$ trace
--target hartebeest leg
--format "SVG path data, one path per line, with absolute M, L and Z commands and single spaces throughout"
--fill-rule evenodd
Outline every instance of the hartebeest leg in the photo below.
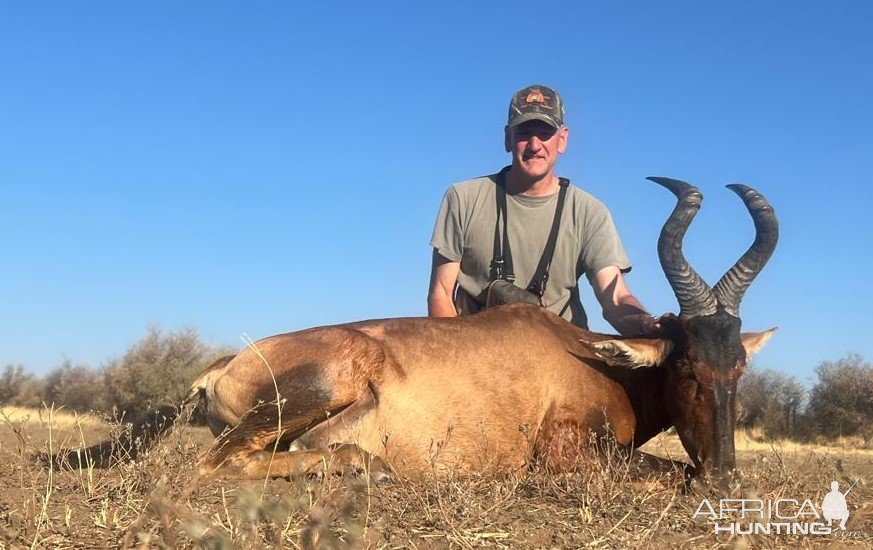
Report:
M 273 453 L 264 451 L 251 456 L 243 467 L 241 473 L 242 477 L 249 479 L 260 479 L 268 477 L 294 477 L 306 475 L 323 476 L 333 474 L 368 474 L 377 482 L 390 481 L 391 471 L 387 464 L 380 458 L 370 454 L 353 444 L 343 444 L 327 451 L 322 449 Z
M 544 423 L 542 430 L 534 442 L 535 461 L 551 472 L 563 472 L 575 470 L 582 466 L 586 460 L 590 459 L 597 454 L 592 448 L 591 441 L 591 433 L 587 425 L 574 420 L 564 419 L 566 420 L 552 420 Z
M 222 474 L 237 475 L 243 470 L 253 457 L 266 451 L 285 451 L 288 447 L 281 448 L 275 442 L 293 440 L 312 426 L 324 421 L 335 413 L 342 411 L 347 405 L 332 411 L 314 409 L 293 415 L 281 414 L 288 407 L 283 407 L 281 411 L 274 403 L 266 403 L 250 410 L 234 428 L 221 434 L 213 443 L 201 459 L 200 470 L 203 475 Z
M 349 406 L 303 433 L 291 443 L 289 450 L 298 450 L 327 448 L 339 442 L 354 441 L 359 437 L 358 427 L 361 420 L 375 409 L 376 405 L 375 395 L 372 388 L 368 386 L 362 396 Z
M 333 474 L 355 473 L 365 473 L 378 483 L 391 481 L 391 469 L 382 459 L 366 452 L 352 444 L 342 444 L 330 449 L 319 449 L 295 451 L 282 451 L 242 449 L 236 453 L 226 457 L 223 463 L 216 466 L 207 459 L 201 465 L 201 473 L 207 475 L 214 474 L 246 479 L 287 478 L 308 475 L 321 476 Z
M 204 475 L 224 475 L 248 479 L 270 477 L 288 477 L 348 471 L 368 471 L 378 483 L 390 479 L 390 469 L 382 460 L 367 453 L 355 445 L 344 443 L 353 440 L 353 428 L 357 420 L 373 406 L 373 391 L 367 388 L 359 400 L 325 411 L 318 402 L 309 410 L 296 409 L 293 415 L 289 413 L 288 401 L 280 410 L 275 403 L 264 403 L 250 410 L 235 428 L 220 435 L 201 459 L 200 472 Z M 293 444 L 290 451 L 287 444 L 312 431 L 316 436 L 308 441 L 305 449 Z
M 232 429 L 218 437 L 201 462 L 201 470 L 205 473 L 216 472 L 221 469 L 232 472 L 241 470 L 252 456 L 262 451 L 272 451 L 277 440 L 276 450 L 288 451 L 288 444 L 314 428 L 338 416 L 347 409 L 362 411 L 374 402 L 371 379 L 379 377 L 385 362 L 385 354 L 380 343 L 359 331 L 344 329 L 310 332 L 301 342 L 282 351 L 294 360 L 274 361 L 275 377 L 253 395 L 247 397 L 258 404 L 243 414 Z M 233 382 L 245 369 L 236 368 L 216 382 L 214 410 L 233 409 L 228 404 L 238 397 Z M 329 448 L 330 443 L 354 441 L 353 436 L 314 443 L 311 448 Z M 334 423 L 328 425 L 347 430 L 353 428 L 349 422 Z M 239 356 L 242 362 L 255 360 L 244 353 Z M 247 385 L 247 380 L 239 380 L 238 384 Z
M 607 411 L 593 409 L 583 413 L 573 408 L 555 404 L 549 408 L 534 442 L 534 459 L 550 471 L 563 472 L 576 470 L 590 466 L 590 460 L 596 460 L 602 444 L 615 440 Z

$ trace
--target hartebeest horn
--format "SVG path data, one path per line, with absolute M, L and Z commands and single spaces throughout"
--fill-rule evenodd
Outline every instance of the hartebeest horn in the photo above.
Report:
M 755 241 L 745 253 L 722 277 L 714 287 L 713 292 L 718 303 L 731 315 L 738 316 L 739 304 L 747 289 L 766 264 L 774 250 L 778 239 L 778 223 L 774 210 L 765 197 L 754 189 L 741 184 L 734 184 L 726 186 L 741 197 L 753 219 L 756 231 Z
M 670 190 L 678 199 L 677 204 L 670 216 L 663 226 L 658 243 L 659 258 L 667 279 L 675 294 L 680 306 L 680 314 L 687 317 L 712 314 L 716 312 L 717 302 L 710 287 L 698 275 L 685 259 L 682 250 L 682 240 L 687 229 L 700 208 L 703 196 L 699 189 L 683 181 L 661 177 L 649 177 L 648 179 Z

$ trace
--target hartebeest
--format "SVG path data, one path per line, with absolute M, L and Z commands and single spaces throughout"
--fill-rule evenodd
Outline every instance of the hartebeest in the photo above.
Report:
M 694 272 L 682 254 L 682 238 L 703 201 L 699 190 L 684 182 L 663 178 L 649 178 L 675 193 L 679 202 L 661 231 L 658 247 L 662 267 L 680 305 L 680 315 L 662 317 L 665 338 L 626 338 L 583 331 L 543 308 L 514 304 L 459 318 L 413 318 L 378 320 L 316 328 L 266 338 L 210 367 L 193 384 L 189 398 L 204 413 L 217 440 L 201 459 L 202 473 L 228 473 L 244 477 L 285 476 L 319 472 L 326 464 L 369 465 L 373 472 L 403 474 L 454 469 L 516 469 L 536 460 L 557 471 L 573 467 L 580 454 L 589 453 L 589 433 L 607 434 L 622 446 L 638 446 L 673 425 L 698 472 L 722 475 L 734 470 L 734 423 L 737 380 L 746 368 L 747 359 L 769 339 L 773 331 L 741 334 L 738 310 L 743 294 L 773 253 L 778 231 L 775 213 L 761 194 L 743 185 L 728 186 L 742 198 L 758 231 L 754 244 L 712 289 Z

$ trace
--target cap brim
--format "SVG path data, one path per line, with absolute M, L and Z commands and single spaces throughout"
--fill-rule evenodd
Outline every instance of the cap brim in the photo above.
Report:
M 514 127 L 526 122 L 533 120 L 540 120 L 547 123 L 558 130 L 562 126 L 553 118 L 546 113 L 536 112 L 531 112 L 518 115 L 511 120 L 508 125 L 510 127 Z

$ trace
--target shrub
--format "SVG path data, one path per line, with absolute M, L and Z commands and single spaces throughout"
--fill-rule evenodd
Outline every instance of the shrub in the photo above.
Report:
M 233 352 L 226 349 L 214 349 L 202 342 L 194 329 L 186 328 L 175 332 L 165 333 L 158 327 L 150 327 L 144 337 L 133 345 L 122 358 L 112 362 L 105 370 L 105 379 L 110 403 L 128 419 L 134 419 L 162 405 L 181 403 L 195 377 L 209 364 L 220 356 Z
M 71 361 L 66 360 L 57 368 L 48 373 L 44 378 L 41 385 L 41 392 L 42 402 L 64 407 L 79 412 L 85 412 L 93 410 L 105 410 L 107 406 L 107 398 L 104 378 L 101 373 L 83 365 L 73 365 Z
M 811 391 L 808 414 L 818 433 L 827 437 L 850 436 L 861 436 L 868 444 L 873 438 L 873 366 L 857 354 L 851 354 L 834 362 L 824 361 L 816 369 L 817 381 Z
M 780 437 L 797 436 L 802 424 L 800 420 L 803 410 L 804 388 L 793 376 L 769 369 L 750 369 L 740 379 L 738 387 L 738 400 L 741 412 L 739 425 L 746 428 L 761 428 L 767 437 Z
M 26 371 L 22 365 L 17 365 L 7 364 L 0 375 L 0 405 L 11 404 L 19 404 L 15 402 L 24 387 L 32 383 L 36 380 L 34 376 Z

